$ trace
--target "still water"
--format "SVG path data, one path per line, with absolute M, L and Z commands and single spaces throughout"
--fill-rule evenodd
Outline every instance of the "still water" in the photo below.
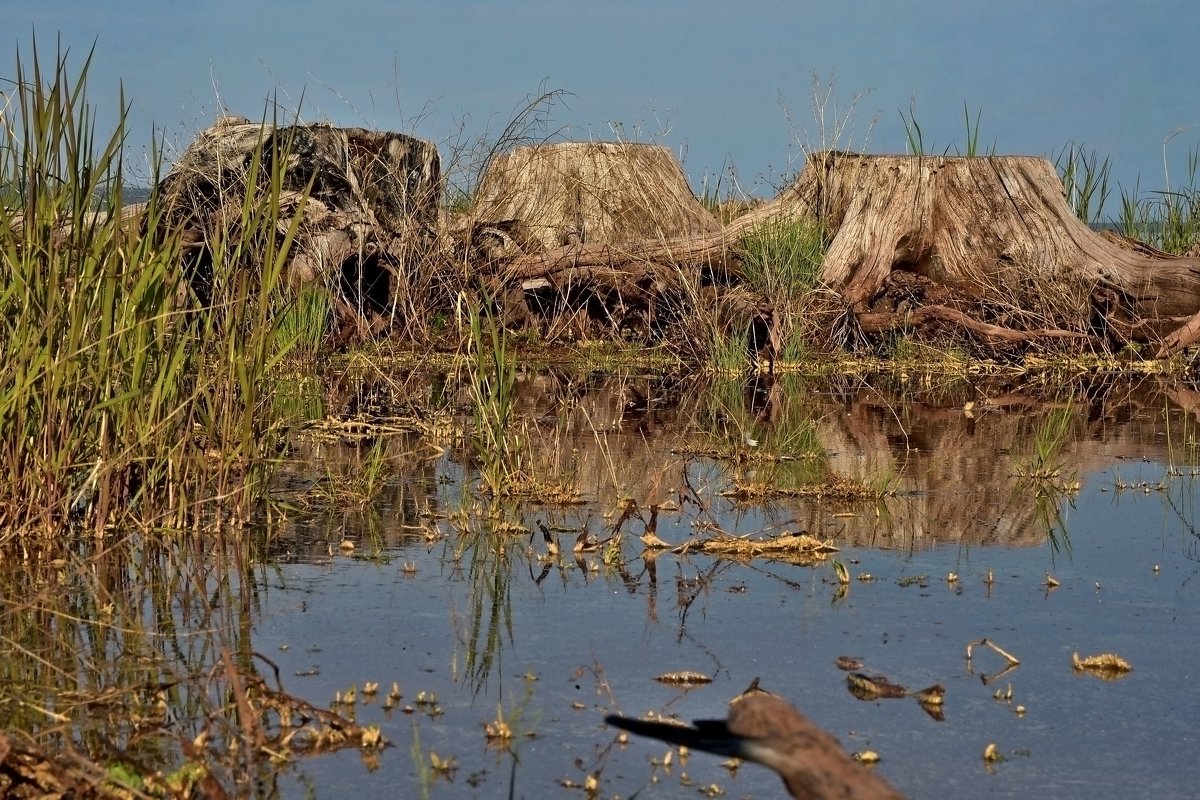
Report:
M 355 751 L 303 760 L 285 775 L 287 795 L 386 797 L 582 797 L 590 775 L 600 797 L 782 797 L 775 774 L 752 764 L 731 772 L 714 756 L 668 754 L 668 745 L 635 739 L 621 745 L 602 719 L 606 713 L 675 715 L 682 719 L 724 717 L 727 702 L 756 678 L 836 735 L 848 750 L 879 753 L 878 772 L 911 797 L 1192 797 L 1199 782 L 1200 592 L 1194 394 L 1158 385 L 1079 387 L 1048 401 L 1037 392 L 967 386 L 881 392 L 863 385 L 798 384 L 729 389 L 714 402 L 695 401 L 700 391 L 647 379 L 606 380 L 583 388 L 543 376 L 525 382 L 524 434 L 538 469 L 578 492 L 577 502 L 510 501 L 494 512 L 478 496 L 470 456 L 453 434 L 396 436 L 388 443 L 389 480 L 374 502 L 360 510 L 325 509 L 297 515 L 272 537 L 270 553 L 259 566 L 261 607 L 252 634 L 255 648 L 278 662 L 287 690 L 321 705 L 357 686 L 356 720 L 379 726 L 393 746 L 368 767 Z M 752 537 L 802 530 L 832 542 L 853 579 L 841 592 L 830 558 L 778 560 L 644 550 L 650 505 L 659 505 L 655 533 L 672 546 L 721 532 Z M 863 701 L 849 693 L 839 655 L 910 689 L 945 686 L 944 719 L 934 719 L 912 698 Z M 750 499 L 730 488 L 765 485 L 795 489 L 819 474 L 840 476 L 874 488 L 879 496 L 857 500 L 787 491 Z M 1118 653 L 1135 669 L 1117 681 L 1072 670 L 1074 654 Z M 309 453 L 333 473 L 360 468 L 366 445 L 324 443 Z M 705 674 L 713 682 L 688 690 L 654 679 L 683 669 Z M 990 649 L 966 646 L 986 637 L 1020 660 L 1014 668 Z M 502 717 L 515 736 L 489 741 L 484 726 Z M 396 709 L 384 712 L 381 699 L 395 681 L 404 695 Z M 1003 760 L 988 765 L 981 754 L 993 742 Z M 382 686 L 376 699 L 362 697 L 365 681 Z M 431 753 L 456 768 L 432 772 Z M 581 534 L 600 543 L 575 553 Z

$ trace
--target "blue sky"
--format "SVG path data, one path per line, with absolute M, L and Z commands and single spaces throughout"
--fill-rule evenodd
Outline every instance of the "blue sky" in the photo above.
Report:
M 104 0 L 40 0 L 6 12 L 5 33 L 0 34 L 0 78 L 14 75 L 18 48 L 27 55 L 34 31 L 43 55 L 52 55 L 58 36 L 76 64 L 96 42 L 89 94 L 107 112 L 115 108 L 119 81 L 133 105 L 130 144 L 138 156 L 156 125 L 172 148 L 181 148 L 222 110 L 258 119 L 272 96 L 306 120 L 405 131 L 439 142 L 445 159 L 459 126 L 469 138 L 501 129 L 518 105 L 542 86 L 571 92 L 566 105 L 552 108 L 553 126 L 576 138 L 657 140 L 678 152 L 696 188 L 731 164 L 748 192 L 763 194 L 802 164 L 802 147 L 821 143 L 821 127 L 812 110 L 814 76 L 833 93 L 826 109 L 826 138 L 853 107 L 839 144 L 872 152 L 904 152 L 907 138 L 901 116 L 913 108 L 928 152 L 965 147 L 964 106 L 980 115 L 980 143 L 999 152 L 1055 156 L 1071 142 L 1112 158 L 1115 178 L 1130 190 L 1139 179 L 1142 191 L 1164 188 L 1163 143 L 1167 136 L 1172 185 L 1183 179 L 1187 153 L 1200 139 L 1200 37 L 1200 18 L 1191 3 L 1063 0 L 842 0 L 838 2 L 695 0 L 690 2 L 529 0 L 423 3 L 341 0 Z

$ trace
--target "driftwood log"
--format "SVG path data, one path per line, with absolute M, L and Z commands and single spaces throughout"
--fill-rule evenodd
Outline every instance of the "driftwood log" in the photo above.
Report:
M 425 257 L 437 244 L 437 223 L 441 184 L 439 155 L 434 144 L 402 134 L 316 124 L 280 127 L 236 117 L 221 117 L 214 126 L 200 133 L 158 186 L 170 229 L 183 229 L 184 254 L 194 290 L 202 306 L 209 301 L 213 279 L 213 248 L 241 233 L 235 229 L 249 188 L 262 193 L 273 168 L 284 167 L 279 226 L 282 235 L 298 212 L 303 214 L 284 279 L 294 286 L 319 281 L 329 289 L 337 318 L 363 337 L 412 310 L 404 307 L 414 284 L 426 279 L 422 269 Z M 247 186 L 256 152 L 263 155 L 256 188 Z M 272 163 L 277 156 L 287 159 L 283 166 Z
M 1200 339 L 1200 259 L 1171 256 L 1135 242 L 1091 230 L 1071 213 L 1056 171 L 1046 159 L 1020 156 L 960 157 L 872 156 L 830 151 L 812 154 L 798 180 L 772 201 L 733 221 L 721 231 L 626 243 L 578 243 L 505 260 L 492 266 L 508 285 L 535 280 L 564 283 L 591 280 L 608 271 L 645 280 L 674 274 L 681 266 L 718 265 L 735 273 L 737 242 L 756 225 L 808 216 L 825 229 L 829 245 L 820 276 L 821 283 L 840 294 L 866 333 L 927 324 L 953 325 L 996 343 L 1071 338 L 1120 346 L 1129 342 L 1153 345 L 1160 356 L 1176 352 Z M 927 293 L 906 288 L 898 293 L 916 302 L 896 303 L 888 292 L 897 276 L 917 276 L 926 284 L 953 290 L 954 303 L 923 302 Z

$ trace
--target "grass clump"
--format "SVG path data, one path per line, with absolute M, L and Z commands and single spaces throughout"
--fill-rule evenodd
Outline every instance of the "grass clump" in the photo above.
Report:
M 314 355 L 322 349 L 330 330 L 333 317 L 330 292 L 322 285 L 310 284 L 292 292 L 285 300 L 279 315 L 277 325 L 278 340 L 282 349 L 289 350 L 298 355 Z
M 516 382 L 516 355 L 507 332 L 491 312 L 489 303 L 471 304 L 467 312 L 468 337 L 466 362 L 472 413 L 472 443 L 480 465 L 480 473 L 487 491 L 495 497 L 509 492 L 520 467 L 521 446 L 519 437 L 509 430 L 513 418 Z
M 1103 222 L 1103 210 L 1111 192 L 1110 182 L 1111 162 L 1107 156 L 1102 162 L 1095 150 L 1087 151 L 1080 145 L 1072 143 L 1063 149 L 1056 160 L 1055 165 L 1066 191 L 1068 204 L 1078 219 L 1088 225 L 1097 226 Z
M 742 277 L 752 289 L 778 302 L 797 298 L 816 287 L 826 248 L 825 233 L 819 222 L 805 218 L 791 219 L 770 219 L 752 228 L 740 241 L 738 250 L 742 266 Z
M 1169 188 L 1145 198 L 1140 197 L 1137 187 L 1130 193 L 1122 193 L 1119 228 L 1124 235 L 1137 239 L 1171 254 L 1194 254 L 1200 239 L 1200 188 L 1197 184 L 1197 177 L 1200 172 L 1200 145 L 1189 151 L 1186 168 L 1187 180 L 1175 188 Z
M 791 363 L 803 361 L 812 349 L 809 342 L 814 332 L 805 327 L 806 310 L 815 296 L 827 245 L 826 232 L 819 222 L 809 217 L 787 219 L 777 218 L 769 219 L 751 228 L 741 239 L 738 246 L 741 276 L 748 289 L 770 305 L 774 331 L 769 334 L 764 330 L 752 329 L 749 333 L 754 350 L 760 352 L 769 343 L 774 358 Z
M 236 236 L 219 237 L 209 244 L 213 281 L 210 303 L 199 310 L 192 304 L 177 231 L 166 224 L 162 199 L 154 190 L 143 210 L 122 209 L 124 119 L 108 137 L 99 137 L 85 93 L 90 56 L 74 77 L 60 53 L 47 70 L 35 48 L 28 65 L 19 59 L 0 124 L 0 358 L 7 367 L 0 376 L 0 527 L 4 538 L 30 530 L 54 532 L 66 525 L 86 525 L 100 531 L 121 523 L 175 527 L 234 517 L 244 519 L 262 493 L 280 427 L 271 415 L 267 376 L 292 345 L 281 341 L 272 297 L 295 230 L 278 231 L 282 169 L 267 170 L 260 152 L 251 163 Z M 277 152 L 269 163 L 286 163 Z

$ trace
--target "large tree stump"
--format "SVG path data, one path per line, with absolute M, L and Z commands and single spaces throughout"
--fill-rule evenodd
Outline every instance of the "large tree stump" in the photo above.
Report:
M 392 319 L 420 310 L 405 307 L 416 286 L 426 279 L 423 257 L 436 246 L 440 173 L 439 155 L 434 144 L 402 134 L 316 124 L 285 127 L 250 122 L 242 117 L 221 117 L 214 126 L 200 133 L 159 185 L 169 226 L 184 229 L 185 253 L 194 288 L 203 305 L 212 291 L 214 246 L 240 234 L 236 227 L 248 189 L 247 182 L 254 153 L 262 153 L 259 192 L 274 167 L 276 153 L 285 156 L 280 228 L 285 231 L 303 204 L 302 220 L 285 269 L 285 279 L 294 286 L 319 280 L 332 292 L 336 314 L 359 335 L 367 335 Z
M 518 147 L 494 159 L 483 176 L 476 200 L 475 215 L 482 220 L 520 219 L 531 237 L 547 249 L 573 243 L 603 243 L 666 239 L 719 231 L 719 222 L 696 199 L 677 160 L 668 148 L 644 143 L 608 142 L 564 142 Z
M 817 153 L 790 192 L 816 212 L 833 235 L 822 269 L 821 279 L 862 311 L 895 271 L 910 272 L 963 291 L 991 307 L 1004 327 L 1047 336 L 1055 327 L 1078 334 L 1108 334 L 1123 342 L 1171 342 L 1170 333 L 1200 309 L 1200 259 L 1170 256 L 1093 231 L 1070 212 L 1059 176 L 1046 159 L 1026 156 L 956 157 L 872 156 L 839 153 Z
M 659 242 L 721 233 L 718 221 L 695 197 L 678 162 L 668 148 L 650 144 L 614 142 L 565 142 L 519 147 L 494 159 L 482 179 L 468 225 L 469 253 L 484 254 L 483 272 L 494 293 L 501 296 L 507 323 L 524 325 L 538 319 L 552 335 L 557 320 L 569 320 L 569 335 L 584 336 L 653 325 L 656 304 L 678 277 L 645 264 L 626 263 L 619 269 L 605 263 L 594 270 L 586 264 L 560 269 L 521 269 L 511 264 L 511 255 L 534 258 L 541 252 L 559 252 L 563 244 L 591 248 L 622 247 L 631 242 Z M 488 236 L 504 244 L 489 251 L 479 245 Z
M 748 231 L 765 222 L 808 216 L 823 226 L 830 242 L 819 279 L 824 285 L 840 293 L 866 333 L 931 324 L 955 326 L 992 342 L 1019 342 L 1054 338 L 1152 344 L 1162 356 L 1200 340 L 1200 259 L 1171 256 L 1135 242 L 1091 230 L 1070 212 L 1060 178 L 1046 159 L 1022 156 L 960 157 L 876 156 L 827 151 L 812 154 L 799 178 L 772 201 L 733 221 L 720 232 L 625 243 L 575 244 L 508 260 L 504 265 L 509 280 L 608 270 L 664 273 L 687 266 L 719 264 L 736 274 L 736 244 Z M 905 302 L 894 302 L 887 296 L 898 274 L 913 276 L 953 291 L 956 303 L 926 302 L 928 293 L 901 287 Z

